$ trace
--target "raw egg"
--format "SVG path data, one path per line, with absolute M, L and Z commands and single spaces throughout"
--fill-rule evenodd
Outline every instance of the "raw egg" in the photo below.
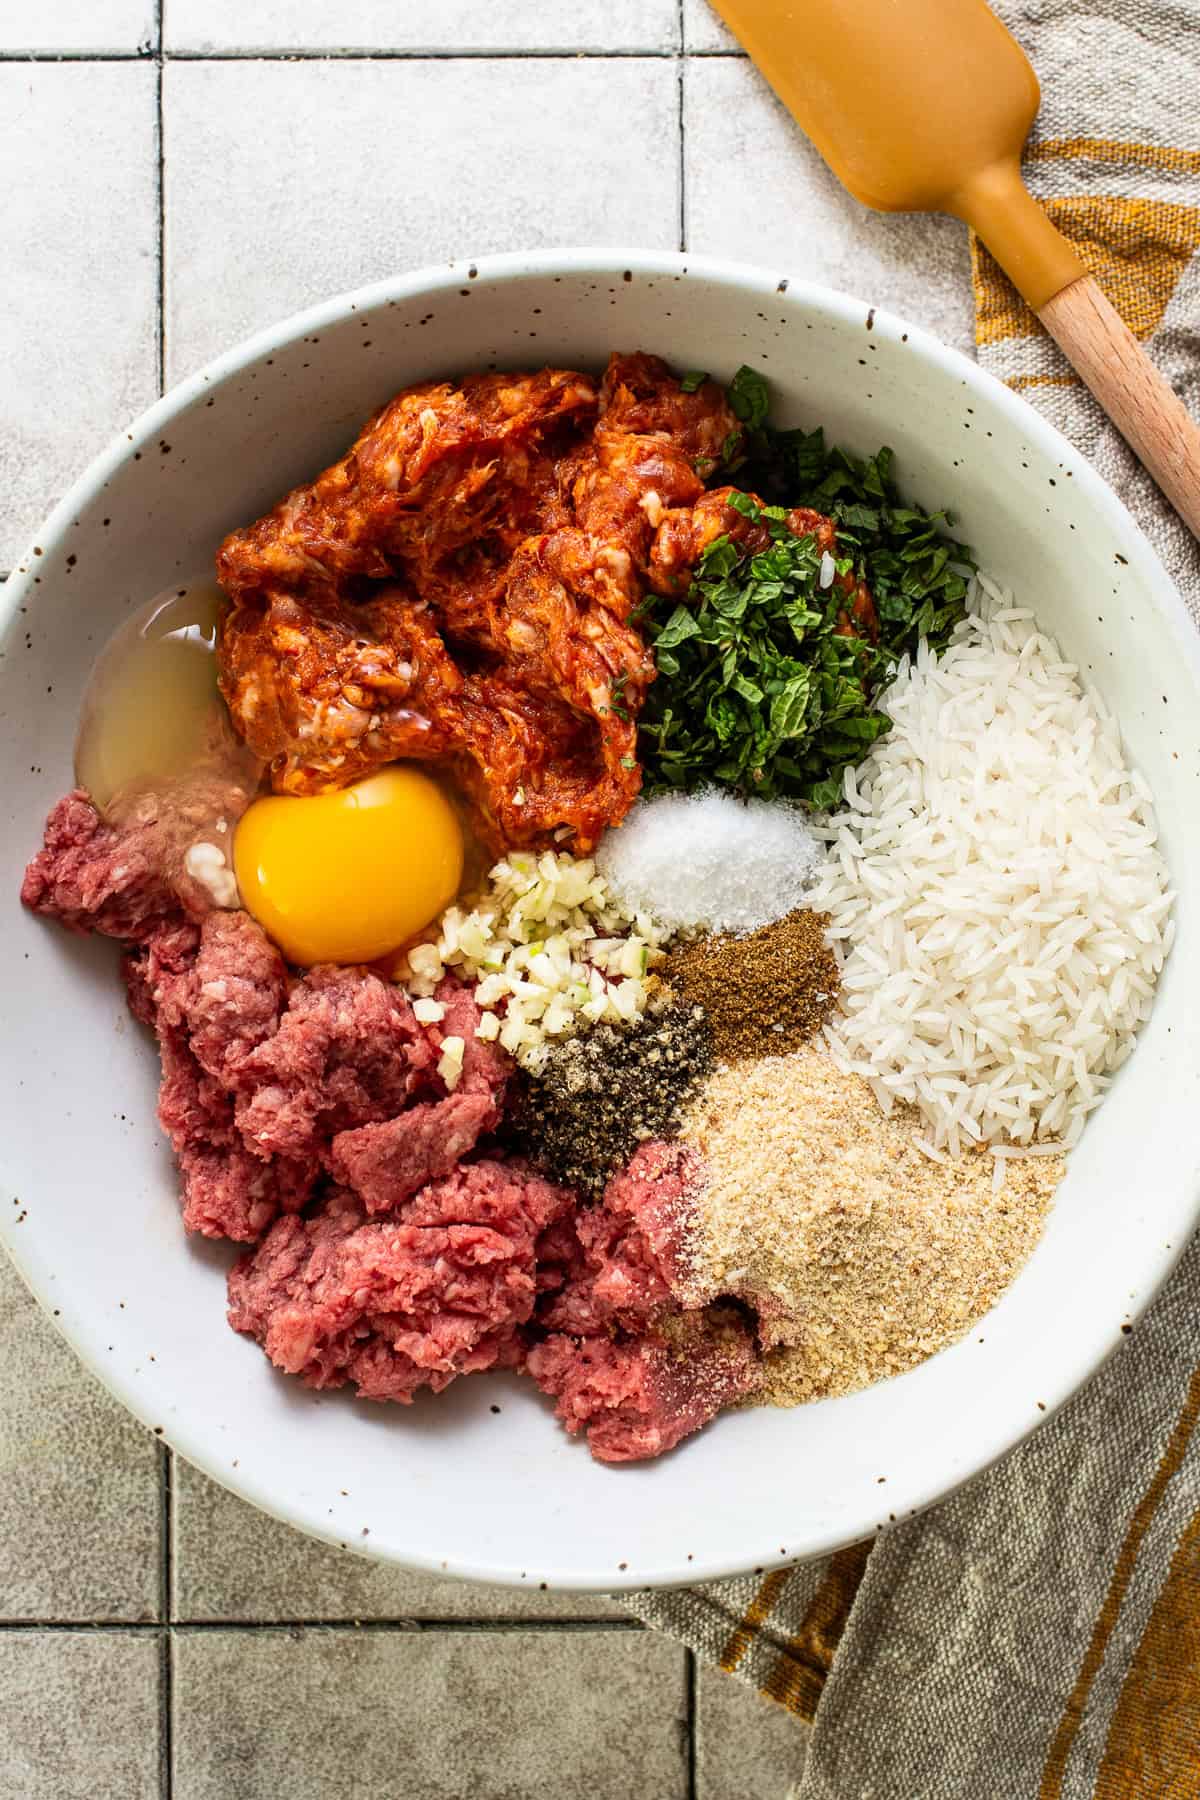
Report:
M 175 781 L 235 739 L 217 686 L 215 648 L 222 595 L 210 580 L 177 585 L 144 605 L 117 630 L 96 661 L 84 697 L 75 752 L 76 777 L 100 810 L 107 811 L 116 800 Z
M 436 782 L 412 766 L 394 765 L 345 789 L 309 797 L 265 796 L 251 804 L 237 826 L 234 842 L 234 866 L 243 904 L 292 962 L 303 967 L 322 962 L 345 964 L 378 960 L 423 929 L 453 900 L 461 885 L 464 853 L 463 832 L 453 805 Z

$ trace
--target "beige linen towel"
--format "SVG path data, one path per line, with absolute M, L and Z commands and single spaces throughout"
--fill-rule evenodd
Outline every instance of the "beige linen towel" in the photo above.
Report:
M 796 1800 L 1191 1800 L 1200 1793 L 1200 1247 L 1197 1239 L 1130 1342 L 1068 1406 L 1006 1459 L 927 1514 L 817 1565 L 633 1599 L 634 1610 L 813 1724 L 806 1761 L 798 1735 Z M 1025 162 L 1028 182 L 1193 412 L 1200 416 L 1200 0 L 1000 0 L 997 9 L 1029 53 L 1043 85 L 1043 107 Z M 1022 394 L 1082 449 L 1135 513 L 1200 623 L 1200 552 L 982 247 L 974 255 L 978 359 Z

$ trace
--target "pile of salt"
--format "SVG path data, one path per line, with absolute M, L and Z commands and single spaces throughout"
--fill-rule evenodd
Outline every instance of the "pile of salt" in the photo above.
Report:
M 666 794 L 638 803 L 623 824 L 605 834 L 595 860 L 611 891 L 629 910 L 648 912 L 673 933 L 716 932 L 740 935 L 752 932 L 801 906 L 825 851 L 812 834 L 801 808 L 786 802 L 744 801 L 712 788 L 696 795 Z

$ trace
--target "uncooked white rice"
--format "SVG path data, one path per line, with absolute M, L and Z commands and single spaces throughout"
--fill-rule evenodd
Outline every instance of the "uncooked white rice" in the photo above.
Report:
M 971 1142 L 1031 1146 L 1035 1138 L 1073 1145 L 1150 1013 L 1155 984 L 1173 937 L 1172 898 L 1146 783 L 1124 761 L 1118 728 L 1095 693 L 1083 691 L 1077 670 L 1012 597 L 981 577 L 974 585 L 970 612 L 939 659 L 921 645 L 914 664 L 903 663 L 881 703 L 894 723 L 863 764 L 845 773 L 845 807 L 827 823 L 828 854 L 809 902 L 831 914 L 831 938 L 843 953 L 842 1016 L 825 1029 L 837 1063 L 867 1078 L 886 1112 L 897 1099 L 915 1103 L 929 1123 L 931 1146 L 957 1152 Z

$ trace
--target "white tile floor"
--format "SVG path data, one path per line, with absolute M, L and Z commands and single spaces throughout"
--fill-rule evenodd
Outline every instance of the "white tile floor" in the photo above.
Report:
M 157 46 L 157 20 L 154 0 L 0 0 L 0 51 L 6 56 L 18 54 L 58 54 L 85 55 L 116 53 L 151 53 Z
M 678 49 L 680 26 L 676 0 L 513 0 L 439 0 L 434 4 L 415 4 L 407 0 L 347 0 L 333 7 L 325 0 L 261 0 L 249 7 L 241 0 L 164 0 L 164 45 L 170 52 L 268 52 L 316 50 L 343 54 L 354 51 L 476 53 L 485 52 L 658 52 Z
M 158 77 L 151 62 L 9 62 L 0 64 L 0 167 L 4 172 L 4 237 L 13 258 L 0 307 L 0 388 L 5 425 L 0 438 L 0 569 L 5 569 L 70 481 L 123 423 L 151 402 L 158 392 L 157 354 L 158 232 L 156 121 Z
M 736 53 L 740 50 L 736 40 L 706 0 L 682 0 L 683 43 L 687 52 L 700 54 L 716 52 Z
M 346 1631 L 181 1633 L 178 1644 L 175 1722 L 176 1800 L 278 1800 L 281 1795 L 344 1796 L 372 1791 L 390 1797 L 545 1797 L 560 1800 L 686 1800 L 689 1767 L 683 1754 L 688 1705 L 682 1652 L 656 1634 L 593 1631 Z
M 179 62 L 163 74 L 167 380 L 172 382 L 239 338 L 310 302 L 394 272 L 457 255 L 568 242 L 675 248 L 679 233 L 678 76 L 670 59 L 551 58 L 507 59 Z M 586 179 L 563 179 L 559 152 L 565 142 Z
M 973 352 L 973 305 L 967 232 L 957 221 L 921 215 L 884 215 L 867 210 L 847 194 L 746 59 L 726 56 L 689 57 L 685 71 L 683 116 L 687 156 L 685 225 L 688 248 L 786 268 L 795 275 L 847 291 L 923 325 L 957 347 Z
M 0 1733 L 0 1790 L 7 1800 L 56 1800 L 85 1795 L 107 1800 L 156 1800 L 162 1791 L 159 1683 L 163 1651 L 156 1635 L 149 1632 L 51 1632 L 19 1629 L 0 1634 L 0 1688 L 4 1721 Z
M 971 343 L 965 240 L 957 228 L 870 216 L 841 193 L 701 0 L 256 0 L 0 0 L 0 167 L 5 171 L 6 277 L 1 308 L 0 569 L 11 565 L 51 505 L 101 444 L 161 389 L 245 333 L 318 297 L 443 255 L 571 241 L 680 247 L 783 264 L 894 307 L 964 347 Z M 612 1604 L 501 1593 L 403 1575 L 304 1541 L 170 1460 L 83 1374 L 4 1266 L 0 1287 L 0 1800 L 241 1799 L 332 1800 L 351 1793 L 516 1800 L 528 1795 L 783 1800 L 803 1761 L 803 1732 L 724 1676 L 697 1674 L 679 1646 L 640 1631 Z

